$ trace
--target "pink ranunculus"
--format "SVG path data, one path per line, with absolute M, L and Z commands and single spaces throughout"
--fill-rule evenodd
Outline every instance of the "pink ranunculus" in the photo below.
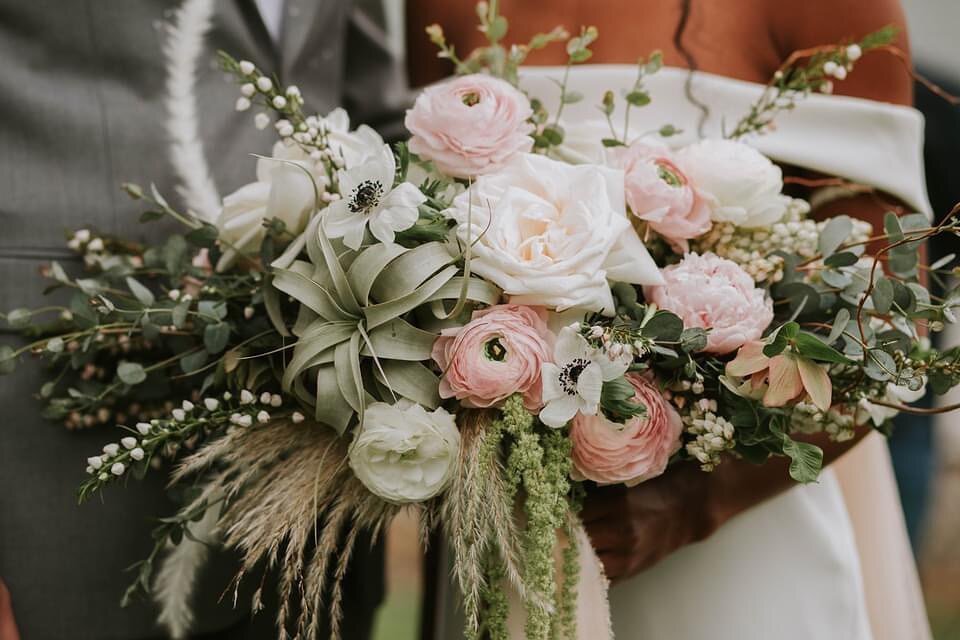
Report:
M 665 285 L 644 287 L 646 299 L 660 307 L 678 315 L 686 327 L 697 327 L 709 329 L 706 351 L 718 355 L 732 352 L 746 343 L 760 338 L 773 319 L 772 302 L 763 289 L 757 288 L 752 278 L 736 263 L 709 253 L 701 255 L 694 253 L 685 256 L 681 262 L 662 269 Z
M 655 384 L 635 374 L 625 376 L 636 391 L 635 399 L 645 406 L 647 415 L 630 419 L 624 424 L 612 422 L 601 414 L 593 416 L 577 415 L 573 420 L 570 432 L 575 479 L 588 479 L 603 485 L 621 483 L 632 486 L 663 474 L 671 455 L 681 447 L 682 421 L 678 413 L 665 399 Z
M 709 201 L 678 167 L 667 147 L 655 142 L 637 141 L 627 147 L 620 147 L 610 150 L 608 158 L 611 165 L 624 171 L 626 200 L 634 216 L 647 222 L 652 229 L 684 252 L 688 250 L 688 240 L 706 233 L 711 227 L 711 209 Z
M 526 96 L 506 81 L 483 74 L 473 74 L 460 77 L 426 88 L 417 99 L 412 109 L 407 111 L 405 125 L 412 135 L 409 144 L 410 150 L 421 157 L 432 161 L 439 171 L 454 177 L 471 177 L 489 173 L 501 167 L 515 154 L 532 150 L 533 139 L 529 136 L 534 126 L 527 121 L 532 115 L 530 103 Z
M 474 312 L 471 321 L 462 327 L 444 330 L 433 345 L 432 357 L 444 372 L 439 387 L 441 398 L 455 397 L 468 407 L 481 408 L 495 406 L 515 393 L 523 394 L 524 404 L 530 411 L 538 411 L 542 406 L 541 370 L 543 362 L 549 362 L 551 358 L 553 335 L 547 327 L 543 308 L 506 304 Z

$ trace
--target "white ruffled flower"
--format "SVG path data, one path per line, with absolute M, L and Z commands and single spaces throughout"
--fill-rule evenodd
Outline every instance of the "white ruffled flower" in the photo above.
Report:
M 923 385 L 916 390 L 912 390 L 904 385 L 897 385 L 892 382 L 887 383 L 884 395 L 879 399 L 892 404 L 909 404 L 920 400 L 926 393 L 926 380 L 924 377 Z M 869 399 L 865 398 L 859 402 L 859 408 L 863 413 L 858 412 L 857 422 L 862 424 L 868 417 L 876 427 L 899 415 L 899 411 L 892 408 L 872 403 Z
M 246 185 L 225 197 L 217 223 L 221 236 L 242 252 L 257 250 L 265 235 L 264 220 L 275 218 L 281 220 L 292 234 L 303 232 L 315 203 L 314 180 L 323 191 L 325 179 L 305 152 L 297 145 L 287 146 L 279 142 L 274 145 L 272 158 L 262 158 L 257 161 L 256 168 L 257 181 Z
M 366 408 L 363 424 L 358 428 L 349 453 L 349 464 L 358 478 L 372 493 L 392 503 L 404 503 L 419 502 L 435 496 L 445 488 L 452 475 L 460 446 L 460 435 L 453 415 L 442 408 L 429 412 L 422 406 L 405 399 L 392 405 L 380 402 L 373 403 Z
M 555 346 L 554 357 L 555 363 L 543 363 L 541 372 L 544 407 L 539 415 L 540 420 L 549 427 L 560 428 L 572 419 L 578 412 L 587 415 L 596 415 L 599 409 L 603 383 L 618 378 L 626 372 L 630 362 L 624 359 L 613 360 L 600 350 L 590 346 L 584 337 L 567 327 L 561 330 Z
M 769 226 L 783 218 L 791 199 L 781 194 L 783 185 L 781 169 L 768 158 L 752 147 L 744 143 L 727 140 L 710 139 L 698 142 L 682 149 L 676 154 L 677 164 L 695 186 L 711 201 L 713 221 L 730 222 L 741 227 L 753 228 Z
M 314 117 L 312 121 L 308 118 L 308 125 L 325 133 L 328 151 L 333 158 L 342 162 L 342 166 L 349 168 L 359 164 L 368 157 L 379 153 L 384 144 L 382 137 L 368 125 L 362 125 L 354 131 L 350 131 L 350 123 L 348 114 L 343 108 L 336 108 L 324 117 Z
M 378 154 L 370 156 L 357 166 L 339 172 L 338 179 L 342 198 L 328 205 L 324 219 L 324 229 L 328 236 L 335 238 L 343 238 L 344 245 L 355 250 L 359 249 L 363 242 L 365 230 L 368 225 L 375 238 L 381 242 L 392 243 L 396 233 L 412 227 L 419 217 L 418 208 L 427 198 L 411 183 L 405 182 L 393 187 L 396 170 L 395 158 L 388 145 L 383 145 Z
M 456 233 L 461 245 L 472 244 L 471 270 L 500 286 L 514 303 L 544 306 L 561 311 L 573 308 L 613 313 L 613 300 L 608 281 L 655 285 L 663 282 L 659 270 L 629 222 L 626 213 L 623 175 L 621 171 L 594 165 L 571 165 L 534 154 L 520 154 L 502 170 L 479 177 L 469 189 L 455 198 L 452 207 L 446 213 L 458 223 Z

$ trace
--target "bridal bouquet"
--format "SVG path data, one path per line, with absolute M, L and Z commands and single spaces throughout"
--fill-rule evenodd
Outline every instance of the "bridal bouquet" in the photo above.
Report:
M 589 141 L 603 162 L 581 162 L 584 134 L 561 119 L 563 106 L 584 98 L 560 83 L 556 114 L 521 89 L 519 68 L 530 51 L 562 41 L 571 65 L 589 60 L 596 31 L 542 33 L 525 46 L 503 47 L 507 21 L 482 2 L 478 15 L 490 45 L 461 59 L 436 25 L 427 31 L 459 75 L 423 91 L 405 117 L 410 139 L 389 146 L 368 126 L 351 129 L 346 112 L 309 116 L 296 86 L 284 87 L 250 63 L 221 54 L 221 64 L 239 83 L 238 111 L 256 108 L 255 126 L 274 129 L 279 137 L 271 153 L 256 160 L 256 180 L 225 197 L 216 223 L 170 205 L 157 190 L 125 185 L 128 194 L 148 204 L 142 220 L 174 218 L 184 230 L 150 246 L 81 229 L 67 243 L 82 256 L 87 270 L 78 277 L 50 264 L 51 288 L 72 291 L 65 305 L 6 313 L 6 321 L 32 339 L 24 348 L 0 347 L 0 368 L 10 374 L 23 353 L 37 354 L 51 369 L 39 394 L 48 416 L 73 428 L 116 423 L 123 435 L 89 456 L 80 500 L 169 463 L 181 510 L 160 520 L 153 552 L 139 564 L 126 600 L 138 591 L 153 592 L 161 605 L 161 620 L 180 638 L 190 626 L 190 588 L 170 577 L 195 572 L 210 542 L 241 551 L 240 577 L 268 566 L 279 568 L 278 629 L 313 638 L 323 618 L 338 637 L 342 579 L 361 531 L 379 533 L 404 506 L 417 510 L 425 533 L 438 528 L 447 538 L 466 616 L 466 637 L 506 638 L 511 597 L 522 603 L 527 638 L 574 637 L 580 552 L 587 543 L 577 516 L 589 483 L 634 485 L 660 475 L 672 464 L 695 464 L 709 472 L 731 455 L 761 464 L 771 456 L 788 456 L 793 479 L 812 483 L 821 469 L 822 451 L 801 436 L 820 430 L 841 441 L 866 422 L 880 429 L 928 387 L 941 394 L 960 382 L 960 347 L 937 352 L 923 335 L 955 320 L 960 291 L 934 298 L 918 276 L 949 273 L 948 261 L 927 267 L 918 262 L 919 244 L 936 233 L 958 233 L 956 217 L 932 228 L 923 215 L 887 216 L 882 230 L 844 216 L 816 222 L 807 202 L 786 195 L 780 169 L 743 140 L 770 127 L 776 114 L 846 73 L 864 52 L 888 43 L 890 31 L 827 48 L 785 66 L 728 137 L 674 148 L 670 122 L 642 135 L 629 130 L 629 116 L 651 101 L 643 81 L 661 67 L 658 54 L 639 62 L 636 84 L 620 96 L 609 91 L 598 106 L 610 130 Z

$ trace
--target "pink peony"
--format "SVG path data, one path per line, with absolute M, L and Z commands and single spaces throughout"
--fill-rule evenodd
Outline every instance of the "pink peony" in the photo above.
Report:
M 763 290 L 756 287 L 752 278 L 736 263 L 709 253 L 700 256 L 695 253 L 685 256 L 681 262 L 662 269 L 665 285 L 644 287 L 646 299 L 678 315 L 686 327 L 697 327 L 709 329 L 706 351 L 719 355 L 734 351 L 747 342 L 759 339 L 773 318 L 772 302 Z
M 631 487 L 662 474 L 670 457 L 681 445 L 682 421 L 678 413 L 665 399 L 655 384 L 635 374 L 627 374 L 626 378 L 636 390 L 635 399 L 646 407 L 646 416 L 633 418 L 622 424 L 610 421 L 601 414 L 590 416 L 579 414 L 573 420 L 570 432 L 575 479 L 590 479 L 599 484 L 623 483 Z
M 622 169 L 625 173 L 626 200 L 634 216 L 647 222 L 652 229 L 684 252 L 688 250 L 687 240 L 700 236 L 711 228 L 711 209 L 708 199 L 701 194 L 677 166 L 668 148 L 660 144 L 638 141 L 627 147 L 615 148 L 608 153 L 611 166 Z
M 495 406 L 514 393 L 522 393 L 527 410 L 538 411 L 542 406 L 541 366 L 550 360 L 553 337 L 546 325 L 544 311 L 540 308 L 507 304 L 474 312 L 471 321 L 460 328 L 444 330 L 433 345 L 432 357 L 444 371 L 439 387 L 441 398 L 455 397 L 468 407 L 480 408 Z
M 432 161 L 440 172 L 456 177 L 469 177 L 489 173 L 501 167 L 515 154 L 532 150 L 533 139 L 529 136 L 534 126 L 527 121 L 533 114 L 528 98 L 506 81 L 482 74 L 474 74 L 460 77 L 426 88 L 417 99 L 413 108 L 407 111 L 405 125 L 413 135 L 409 142 L 409 149 L 421 157 Z

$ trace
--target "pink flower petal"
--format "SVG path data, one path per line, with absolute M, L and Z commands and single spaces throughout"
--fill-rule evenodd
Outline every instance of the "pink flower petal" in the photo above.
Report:
M 832 384 L 826 369 L 806 358 L 798 357 L 797 362 L 799 373 L 804 388 L 810 396 L 814 404 L 823 411 L 828 411 L 831 405 L 832 393 Z
M 763 354 L 764 343 L 759 341 L 751 341 L 743 345 L 739 350 L 736 357 L 726 365 L 726 375 L 733 377 L 743 377 L 757 373 L 766 369 L 769 365 L 771 359 Z
M 792 354 L 782 354 L 770 359 L 769 387 L 763 398 L 763 405 L 770 407 L 777 407 L 782 406 L 802 393 L 804 389 L 803 382 L 801 378 L 796 359 Z

